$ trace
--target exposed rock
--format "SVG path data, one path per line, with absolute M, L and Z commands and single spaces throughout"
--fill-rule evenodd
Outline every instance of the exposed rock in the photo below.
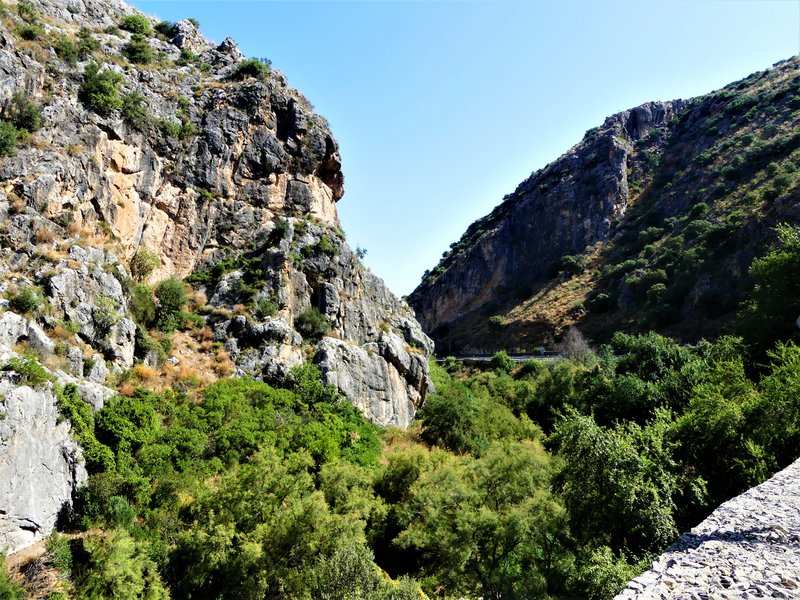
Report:
M 207 322 L 236 362 L 237 372 L 277 381 L 315 352 L 294 328 L 298 317 L 312 308 L 319 309 L 334 336 L 349 348 L 376 348 L 367 384 L 339 386 L 355 402 L 363 406 L 367 389 L 380 390 L 381 402 L 398 405 L 366 413 L 381 421 L 407 425 L 428 389 L 426 358 L 434 349 L 409 307 L 391 294 L 381 280 L 364 269 L 340 232 L 336 203 L 345 192 L 339 149 L 327 123 L 277 70 L 261 77 L 232 78 L 234 65 L 244 57 L 230 38 L 214 47 L 189 20 L 177 22 L 171 41 L 151 37 L 150 43 L 168 65 L 188 49 L 209 65 L 184 64 L 156 70 L 107 61 L 100 68 L 119 73 L 123 92 L 140 94 L 149 119 L 136 125 L 116 113 L 97 114 L 78 97 L 82 65 L 70 66 L 51 53 L 47 68 L 6 22 L 0 25 L 6 43 L 0 47 L 0 101 L 20 90 L 43 107 L 44 126 L 13 156 L 0 160 L 0 211 L 5 227 L 0 242 L 0 286 L 7 285 L 4 273 L 19 273 L 14 285 L 38 286 L 50 305 L 30 322 L 1 314 L 0 342 L 11 344 L 25 338 L 44 355 L 55 351 L 48 332 L 63 321 L 95 355 L 90 367 L 72 350 L 65 368 L 101 385 L 107 380 L 106 360 L 112 369 L 129 369 L 137 359 L 155 365 L 156 352 L 135 346 L 136 329 L 130 309 L 132 285 L 127 265 L 143 249 L 158 255 L 159 263 L 146 282 L 153 284 L 170 276 L 183 277 L 199 271 L 209 274 L 202 286 L 212 310 Z M 75 0 L 69 8 L 53 0 L 32 0 L 47 20 L 51 39 L 85 25 L 93 30 L 106 56 L 121 55 L 130 33 L 101 30 L 138 11 L 116 0 Z M 345 367 L 332 358 L 321 368 L 346 382 Z
M 17 343 L 17 341 L 24 337 L 27 337 L 29 329 L 28 321 L 15 313 L 9 311 L 0 315 L 0 346 L 11 346 Z
M 653 564 L 651 570 L 636 578 L 615 599 L 620 600 L 636 598 L 658 600 L 677 598 L 751 598 L 755 597 L 796 598 L 800 593 L 800 544 L 800 461 L 797 461 L 762 484 L 721 505 L 706 519 L 663 553 Z
M 597 135 L 589 136 L 554 163 L 530 176 L 489 215 L 471 224 L 459 243 L 459 251 L 451 253 L 434 273 L 411 294 L 410 301 L 426 331 L 435 333 L 444 341 L 447 332 L 468 314 L 480 311 L 498 299 L 498 287 L 511 291 L 545 280 L 549 271 L 564 255 L 581 255 L 594 243 L 608 239 L 612 224 L 624 217 L 628 203 L 628 159 L 636 141 L 653 129 L 665 126 L 683 106 L 683 101 L 650 103 L 608 118 Z
M 599 343 L 616 331 L 641 332 L 656 330 L 686 342 L 718 336 L 728 330 L 751 287 L 748 270 L 753 258 L 776 240 L 775 225 L 800 222 L 800 193 L 794 184 L 787 185 L 777 173 L 795 168 L 793 157 L 800 145 L 793 98 L 800 73 L 800 58 L 794 57 L 697 99 L 647 103 L 608 118 L 560 158 L 529 176 L 488 215 L 472 223 L 411 295 L 409 300 L 425 329 L 449 355 L 471 349 L 485 353 L 516 347 L 529 350 L 556 340 L 571 325 Z M 770 142 L 763 138 L 764 129 L 777 132 Z M 503 325 L 489 320 L 499 316 Z M 764 146 L 749 141 L 762 139 Z
M 30 323 L 28 330 L 28 341 L 30 348 L 43 357 L 49 357 L 55 352 L 55 344 L 44 332 L 40 326 L 35 323 Z
M 218 52 L 226 56 L 231 60 L 235 62 L 242 60 L 244 56 L 239 49 L 234 40 L 230 37 L 226 37 L 223 41 L 217 48 Z
M 200 272 L 210 309 L 204 318 L 236 362 L 236 372 L 276 382 L 314 355 L 326 378 L 376 422 L 407 426 L 428 389 L 426 358 L 433 348 L 408 307 L 362 266 L 341 233 L 335 204 L 345 192 L 339 150 L 328 125 L 278 71 L 241 80 L 230 77 L 243 55 L 230 38 L 217 47 L 205 40 L 189 21 L 178 22 L 173 40 L 148 40 L 165 65 L 181 59 L 181 49 L 196 53 L 208 65 L 190 64 L 154 69 L 108 61 L 100 67 L 121 76 L 121 92 L 141 94 L 148 119 L 134 125 L 115 111 L 101 115 L 87 107 L 78 94 L 84 66 L 64 63 L 51 49 L 19 42 L 13 10 L 7 20 L 0 23 L 0 104 L 19 92 L 42 106 L 43 127 L 14 154 L 0 159 L 0 295 L 28 287 L 45 301 L 24 317 L 7 310 L 0 314 L 0 362 L 16 356 L 12 345 L 24 341 L 45 360 L 62 361 L 64 372 L 54 372 L 60 384 L 76 384 L 80 397 L 98 411 L 115 391 L 105 386 L 110 372 L 132 368 L 137 359 L 155 365 L 157 352 L 136 346 L 135 289 L 128 267 L 135 254 L 146 249 L 160 259 L 147 284 Z M 86 476 L 66 421 L 59 423 L 52 389 L 20 387 L 12 374 L 0 375 L 6 419 L 0 421 L 0 543 L 18 549 L 48 534 L 75 487 Z M 131 34 L 108 28 L 136 10 L 117 0 L 31 0 L 47 22 L 48 41 L 85 26 L 93 31 L 105 55 L 119 57 Z M 330 331 L 316 350 L 296 331 L 297 318 L 312 308 L 318 308 Z M 192 360 L 181 355 L 181 367 Z
M 66 421 L 59 421 L 55 397 L 50 386 L 37 389 L 14 385 L 9 374 L 4 374 L 0 380 L 0 395 L 4 396 L 0 409 L 4 416 L 0 421 L 0 547 L 7 547 L 11 552 L 30 545 L 48 535 L 54 529 L 58 515 L 70 504 L 72 492 L 87 476 L 78 447 L 70 437 L 70 424 Z
M 408 426 L 422 398 L 418 391 L 409 385 L 393 364 L 387 362 L 378 354 L 378 344 L 368 344 L 363 347 L 355 346 L 339 340 L 325 338 L 317 347 L 315 361 L 320 365 L 325 383 L 334 385 L 347 397 L 372 421 L 378 424 L 404 427 Z M 398 402 L 396 398 L 405 398 L 405 402 Z
M 70 346 L 67 351 L 67 363 L 69 371 L 74 375 L 82 378 L 84 374 L 84 363 L 82 350 L 76 346 Z
M 201 35 L 193 23 L 187 19 L 178 22 L 174 24 L 175 34 L 171 41 L 176 46 L 181 49 L 185 49 L 196 54 L 200 54 L 211 49 L 212 45 Z
M 91 361 L 91 367 L 87 376 L 87 378 L 97 383 L 104 384 L 109 374 L 104 358 L 98 354 L 93 354 Z

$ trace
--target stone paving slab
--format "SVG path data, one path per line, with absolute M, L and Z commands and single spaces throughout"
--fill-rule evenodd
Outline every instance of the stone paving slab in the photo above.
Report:
M 614 600 L 659 600 L 664 599 L 687 600 L 719 600 L 758 598 L 800 599 L 800 459 L 760 485 L 721 505 L 706 519 L 665 551 L 647 572 L 633 580 Z

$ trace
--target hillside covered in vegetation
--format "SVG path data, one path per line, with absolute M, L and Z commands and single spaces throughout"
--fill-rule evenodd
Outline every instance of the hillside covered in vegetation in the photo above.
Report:
M 429 361 L 433 348 L 407 304 L 395 298 L 348 246 L 335 210 L 344 186 L 336 144 L 325 121 L 266 59 L 245 59 L 230 38 L 218 46 L 201 37 L 196 21 L 158 22 L 115 0 L 39 0 L 0 4 L 0 544 L 0 599 L 218 599 L 363 600 L 609 598 L 676 537 L 717 505 L 797 458 L 800 434 L 800 350 L 791 340 L 800 306 L 800 233 L 792 223 L 797 103 L 796 60 L 698 101 L 649 105 L 610 119 L 567 158 L 523 184 L 525 189 L 477 226 L 430 277 L 432 287 L 461 272 L 463 284 L 480 284 L 482 273 L 465 259 L 480 246 L 489 258 L 500 233 L 522 240 L 532 221 L 507 217 L 525 209 L 523 198 L 547 198 L 544 211 L 562 233 L 551 262 L 531 269 L 530 292 L 511 295 L 485 286 L 494 307 L 483 344 L 515 344 L 513 320 L 496 312 L 532 295 L 594 281 L 581 312 L 552 314 L 556 329 L 583 316 L 609 342 L 592 350 L 574 332 L 558 361 L 517 364 L 501 351 L 482 369 Z M 669 310 L 695 315 L 700 282 L 724 295 L 724 313 L 695 318 L 714 332 L 739 313 L 747 334 L 685 344 L 655 333 L 629 334 L 614 328 L 645 329 L 650 322 L 679 327 Z M 738 263 L 750 286 L 714 271 Z M 592 208 L 586 213 L 555 211 L 561 201 Z M 691 286 L 683 305 L 673 298 L 675 285 Z
M 654 329 L 688 342 L 735 332 L 740 303 L 754 288 L 748 271 L 754 258 L 777 239 L 775 229 L 780 223 L 800 223 L 798 158 L 800 149 L 800 59 L 795 57 L 697 99 L 649 103 L 610 117 L 566 154 L 530 176 L 489 215 L 473 223 L 409 297 L 425 330 L 435 339 L 439 353 L 510 348 L 529 349 L 555 341 L 573 324 L 595 341 L 606 341 L 614 331 L 643 332 Z

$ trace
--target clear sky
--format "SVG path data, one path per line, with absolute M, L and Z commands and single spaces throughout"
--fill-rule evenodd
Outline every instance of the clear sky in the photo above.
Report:
M 229 34 L 247 56 L 269 58 L 329 121 L 341 148 L 346 192 L 338 207 L 349 242 L 369 250 L 364 262 L 399 295 L 408 294 L 471 222 L 487 213 L 532 172 L 555 159 L 611 114 L 646 102 L 701 95 L 800 52 L 800 0 L 526 1 L 330 1 L 132 0 L 140 10 L 173 21 L 195 16 L 206 36 L 220 43 Z

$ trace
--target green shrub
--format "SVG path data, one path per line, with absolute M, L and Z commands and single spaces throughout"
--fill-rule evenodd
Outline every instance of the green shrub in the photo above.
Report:
M 53 47 L 58 57 L 72 67 L 77 64 L 79 57 L 79 52 L 78 45 L 68 37 L 66 35 L 62 34 L 54 45 Z
M 0 120 L 0 155 L 9 156 L 15 154 L 20 137 L 20 133 L 16 127 L 11 123 L 7 121 Z
M 60 415 L 71 423 L 73 438 L 81 445 L 86 462 L 87 470 L 91 473 L 106 471 L 114 468 L 114 455 L 108 447 L 97 441 L 94 431 L 94 414 L 91 406 L 80 398 L 77 387 L 73 384 L 68 384 L 63 390 L 57 391 L 57 403 Z
M 12 295 L 8 298 L 12 309 L 23 314 L 35 311 L 44 301 L 41 295 L 37 289 L 31 286 L 24 286 L 19 289 L 17 293 Z
M 321 313 L 316 307 L 311 307 L 297 316 L 294 322 L 295 329 L 306 339 L 313 341 L 317 341 L 329 333 L 331 326 L 326 316 Z
M 23 587 L 13 582 L 7 574 L 5 564 L 5 554 L 0 553 L 0 597 L 4 600 L 22 600 L 24 597 L 25 591 Z
M 516 363 L 505 351 L 499 351 L 493 355 L 490 361 L 491 368 L 503 372 L 510 372 L 514 367 Z
M 261 297 L 257 301 L 254 313 L 258 319 L 263 319 L 274 316 L 278 310 L 278 304 L 274 300 Z
M 28 0 L 21 0 L 17 6 L 17 12 L 20 17 L 25 21 L 29 23 L 33 23 L 38 21 L 38 13 L 33 3 Z
M 201 26 L 200 21 L 195 18 L 191 17 L 187 19 L 195 28 L 199 30 Z
M 131 274 L 135 280 L 141 282 L 145 280 L 152 274 L 154 270 L 160 266 L 160 260 L 158 256 L 145 248 L 139 248 L 134 255 L 130 263 Z
M 126 15 L 120 22 L 118 26 L 122 29 L 130 32 L 134 34 L 147 35 L 151 35 L 153 31 L 150 21 L 143 15 L 134 14 L 130 15 Z
M 88 27 L 81 27 L 78 36 L 78 60 L 86 60 L 92 53 L 99 49 L 100 45 L 99 41 L 94 36 L 93 32 Z
M 142 131 L 146 126 L 148 121 L 148 115 L 147 110 L 144 104 L 145 97 L 137 92 L 131 92 L 122 95 L 121 100 L 122 102 L 120 111 L 122 116 L 135 128 Z
M 231 78 L 238 80 L 242 80 L 251 77 L 259 79 L 265 79 L 271 71 L 271 61 L 263 58 L 252 58 L 241 61 L 234 69 L 231 74 Z
M 44 29 L 42 25 L 38 23 L 26 23 L 17 27 L 16 32 L 23 39 L 29 41 L 34 41 L 41 40 L 44 35 Z
M 505 318 L 501 315 L 494 315 L 488 319 L 489 328 L 494 331 L 501 331 L 505 324 Z
M 105 520 L 107 525 L 112 528 L 120 528 L 128 530 L 132 528 L 136 516 L 136 512 L 125 497 L 121 496 L 112 496 L 109 501 L 105 511 Z
M 579 274 L 583 272 L 586 266 L 586 258 L 581 255 L 566 255 L 550 267 L 548 274 L 549 277 L 554 277 L 561 273 L 569 275 Z
M 176 62 L 177 65 L 182 66 L 186 66 L 192 64 L 200 64 L 202 61 L 195 53 L 188 49 L 184 47 L 181 51 L 180 57 Z
M 3 371 L 13 371 L 19 374 L 24 384 L 34 388 L 42 386 L 46 383 L 55 381 L 55 377 L 48 372 L 38 361 L 32 358 L 25 357 L 23 358 L 12 358 L 5 362 L 0 369 Z
M 177 31 L 174 23 L 167 21 L 160 21 L 155 27 L 155 31 L 163 36 L 168 39 L 172 39 L 176 35 Z
M 183 310 L 188 300 L 188 295 L 185 284 L 179 280 L 174 278 L 170 278 L 161 282 L 156 289 L 155 294 L 158 301 L 156 309 L 156 323 L 159 329 L 163 331 L 172 331 L 183 326 L 185 319 L 183 316 Z
M 162 582 L 156 565 L 150 557 L 147 545 L 143 542 L 138 542 L 123 529 L 100 536 L 90 536 L 81 540 L 81 555 L 86 557 L 85 564 L 76 565 L 74 581 L 76 597 L 88 599 L 113 598 L 120 600 L 136 600 L 140 598 L 146 598 L 150 600 L 165 600 L 169 598 L 169 594 Z
M 49 555 L 49 562 L 62 574 L 69 575 L 72 569 L 72 555 L 69 544 L 69 539 L 57 533 L 54 533 L 46 539 L 46 549 Z
M 90 109 L 100 114 L 105 115 L 122 108 L 122 101 L 119 88 L 123 80 L 122 75 L 110 69 L 101 70 L 101 66 L 93 62 L 85 67 L 83 80 L 79 94 L 81 101 Z
M 9 113 L 9 119 L 19 130 L 23 130 L 32 133 L 40 129 L 42 125 L 42 112 L 40 107 L 34 102 L 30 100 L 21 93 L 17 92 L 12 97 Z
M 92 309 L 92 318 L 96 335 L 95 341 L 105 340 L 119 321 L 120 317 L 116 306 L 113 300 L 107 297 L 101 297 Z
M 123 49 L 124 55 L 132 62 L 136 64 L 148 64 L 153 62 L 154 57 L 153 50 L 148 40 L 142 34 L 134 33 L 129 42 Z
M 143 326 L 148 327 L 154 324 L 156 316 L 156 309 L 154 296 L 152 291 L 146 284 L 135 284 L 131 283 L 125 287 L 129 298 L 129 308 L 135 322 Z

